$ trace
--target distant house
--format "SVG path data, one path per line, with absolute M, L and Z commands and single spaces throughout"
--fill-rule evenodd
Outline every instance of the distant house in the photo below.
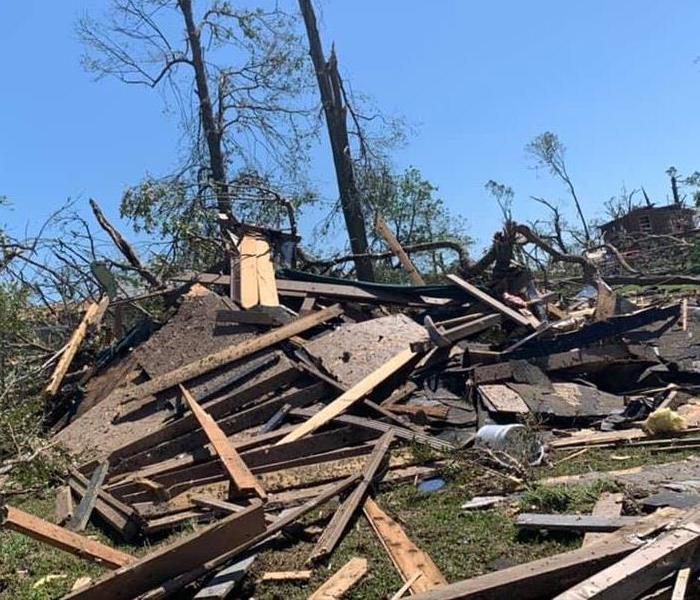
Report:
M 626 245 L 624 242 L 646 237 L 644 234 L 661 235 L 681 235 L 697 228 L 697 210 L 675 203 L 665 206 L 645 206 L 633 209 L 624 215 L 600 226 L 603 238 L 606 243 Z

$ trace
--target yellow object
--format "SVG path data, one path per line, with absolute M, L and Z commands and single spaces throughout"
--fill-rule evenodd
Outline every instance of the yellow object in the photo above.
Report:
M 643 428 L 648 432 L 653 434 L 677 432 L 687 428 L 687 420 L 675 411 L 669 408 L 662 408 L 653 412 L 642 424 Z

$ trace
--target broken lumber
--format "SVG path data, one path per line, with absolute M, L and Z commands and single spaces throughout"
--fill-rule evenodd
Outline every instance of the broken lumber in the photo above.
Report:
M 446 276 L 455 284 L 461 288 L 474 298 L 502 315 L 508 319 L 523 327 L 530 328 L 539 326 L 539 322 L 535 323 L 536 319 L 533 317 L 529 319 L 485 292 L 461 278 L 453 274 Z
M 106 461 L 99 464 L 92 474 L 84 494 L 73 516 L 65 527 L 70 531 L 79 532 L 84 530 L 89 520 L 96 503 L 99 491 L 106 477 L 109 465 Z
M 604 516 L 569 514 L 548 514 L 522 513 L 517 517 L 516 524 L 520 529 L 542 529 L 556 531 L 601 532 L 612 532 L 624 526 L 638 521 L 638 517 L 626 517 L 618 516 L 612 517 Z
M 375 229 L 384 239 L 391 250 L 396 255 L 405 271 L 407 272 L 412 282 L 416 285 L 425 285 L 426 283 L 413 263 L 408 255 L 404 250 L 400 243 L 391 230 L 387 225 L 381 215 L 377 214 L 375 222 Z
M 49 383 L 45 389 L 44 393 L 46 397 L 51 397 L 57 394 L 72 362 L 77 353 L 80 346 L 88 331 L 91 326 L 99 324 L 103 317 L 110 300 L 106 295 L 97 303 L 91 303 L 86 310 L 84 315 L 80 323 L 73 333 L 51 376 Z
M 338 600 L 366 574 L 367 570 L 367 559 L 355 557 L 349 561 L 323 584 L 314 593 L 310 595 L 308 600 Z
M 364 513 L 376 534 L 404 581 L 410 580 L 416 572 L 422 573 L 422 577 L 415 580 L 410 589 L 415 593 L 424 592 L 447 584 L 446 580 L 429 555 L 414 544 L 399 525 L 385 513 L 381 509 L 373 499 L 368 496 L 364 505 Z
M 367 491 L 383 462 L 386 454 L 394 438 L 393 431 L 389 430 L 378 440 L 372 453 L 368 458 L 362 473 L 362 478 L 359 484 L 342 504 L 339 509 L 335 511 L 331 520 L 318 540 L 308 560 L 315 561 L 321 559 L 331 553 L 340 540 L 353 515 L 362 502 Z
M 244 234 L 239 245 L 240 263 L 239 267 L 240 279 L 240 305 L 245 309 L 251 308 L 259 304 L 259 299 L 257 269 L 257 260 L 256 256 L 257 250 L 256 237 Z
M 64 599 L 99 600 L 127 600 L 142 594 L 182 573 L 237 547 L 243 547 L 249 541 L 265 531 L 262 504 L 257 501 L 249 507 L 178 541 L 153 552 L 133 563 L 101 578 L 91 585 L 66 595 Z
M 342 310 L 338 304 L 299 318 L 285 325 L 261 335 L 207 356 L 178 368 L 139 385 L 134 386 L 115 392 L 122 402 L 127 402 L 143 398 L 173 387 L 218 368 L 258 352 L 323 323 L 342 314 Z
M 663 509 L 641 519 L 635 524 L 622 528 L 605 539 L 586 548 L 581 548 L 450 584 L 414 596 L 412 600 L 502 600 L 505 596 L 520 600 L 533 600 L 551 596 L 584 579 L 638 549 L 639 545 L 639 538 L 650 535 L 666 526 L 678 516 L 679 511 Z
M 216 422 L 196 401 L 185 387 L 180 384 L 180 390 L 189 406 L 220 459 L 234 486 L 239 493 L 244 494 L 254 493 L 261 499 L 265 501 L 267 497 L 265 490 L 257 479 L 252 473 Z
M 217 573 L 198 591 L 194 597 L 195 600 L 220 600 L 226 598 L 236 586 L 245 576 L 257 557 L 256 552 L 242 559 L 237 561 L 230 566 L 223 569 Z
M 265 582 L 292 581 L 308 581 L 312 575 L 312 570 L 299 570 L 297 571 L 278 571 L 266 572 L 260 577 L 260 581 Z
M 136 559 L 127 554 L 48 522 L 14 507 L 5 505 L 0 507 L 0 526 L 23 534 L 42 542 L 83 558 L 88 559 L 113 569 L 117 569 L 133 563 Z
M 685 568 L 700 545 L 700 509 L 693 509 L 680 522 L 655 539 L 624 558 L 593 575 L 557 596 L 557 600 L 581 600 L 586 599 L 611 600 L 621 598 L 636 598 L 666 576 L 681 568 Z
M 296 440 L 312 432 L 343 413 L 350 407 L 371 392 L 374 388 L 418 356 L 413 350 L 407 349 L 395 355 L 395 356 L 365 377 L 348 390 L 278 442 L 280 444 Z
M 603 492 L 594 506 L 591 515 L 601 517 L 615 517 L 620 516 L 622 509 L 622 505 L 624 494 L 620 493 Z M 582 547 L 589 546 L 598 541 L 604 539 L 605 534 L 589 532 L 584 535 Z
M 58 489 L 55 501 L 55 521 L 57 525 L 62 526 L 71 519 L 74 513 L 74 506 L 71 489 L 67 484 Z
M 280 302 L 276 285 L 275 273 L 270 245 L 266 239 L 258 237 L 256 240 L 255 252 L 256 250 L 256 267 L 259 302 L 261 306 L 279 306 Z
M 688 585 L 692 570 L 690 567 L 686 567 L 679 570 L 676 576 L 672 593 L 671 600 L 685 600 Z

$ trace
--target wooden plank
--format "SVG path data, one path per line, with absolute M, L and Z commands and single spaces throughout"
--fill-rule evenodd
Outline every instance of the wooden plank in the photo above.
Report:
M 85 492 L 73 516 L 67 524 L 66 528 L 72 531 L 77 532 L 84 530 L 89 520 L 96 503 L 99 491 L 106 477 L 109 467 L 109 463 L 105 461 L 100 463 L 93 473 L 88 484 Z
M 232 548 L 205 562 L 200 562 L 198 566 L 171 579 L 151 591 L 147 597 L 151 600 L 167 597 L 212 571 L 230 562 L 251 548 L 281 531 L 296 521 L 354 485 L 360 478 L 359 472 L 327 488 L 303 505 L 297 508 L 284 513 L 271 525 L 263 532 L 250 539 L 240 546 Z
M 136 559 L 129 555 L 98 542 L 67 530 L 14 507 L 5 505 L 0 508 L 0 526 L 23 534 L 82 558 L 88 559 L 112 569 L 117 569 L 133 563 Z
M 636 522 L 639 518 L 634 516 L 628 517 L 619 516 L 615 517 L 571 514 L 552 514 L 520 513 L 516 520 L 516 525 L 522 529 L 542 529 L 556 531 L 599 532 L 612 532 L 622 527 Z
M 671 600 L 685 600 L 688 585 L 692 570 L 689 566 L 681 569 L 677 572 L 672 593 Z
M 422 277 L 412 261 L 399 242 L 380 214 L 377 214 L 375 222 L 375 228 L 378 234 L 383 237 L 389 247 L 399 260 L 402 266 L 409 276 L 412 282 L 416 285 L 426 285 L 425 281 Z
M 321 324 L 342 314 L 342 310 L 339 305 L 335 305 L 296 319 L 288 324 L 230 347 L 214 353 L 164 374 L 137 386 L 133 386 L 114 392 L 123 402 L 127 402 L 150 396 L 167 389 L 258 352 Z
M 614 316 L 617 302 L 617 296 L 613 290 L 602 280 L 599 280 L 597 287 L 598 294 L 595 309 L 595 321 L 604 321 Z
M 278 444 L 285 443 L 299 439 L 317 429 L 343 413 L 354 404 L 371 392 L 374 388 L 418 356 L 412 350 L 406 349 L 398 354 L 361 380 L 351 388 L 340 396 L 282 439 Z
M 89 586 L 68 594 L 64 599 L 99 600 L 126 600 L 136 597 L 186 571 L 193 569 L 223 553 L 242 546 L 265 531 L 262 504 L 257 501 L 248 508 L 153 552 L 134 563 L 105 576 Z
M 338 600 L 362 578 L 367 573 L 367 559 L 356 557 L 349 561 L 323 584 L 314 593 L 310 595 L 308 600 Z
M 385 513 L 381 509 L 372 498 L 368 497 L 364 505 L 364 513 L 372 527 L 404 581 L 409 581 L 416 572 L 421 572 L 423 576 L 415 580 L 410 589 L 415 593 L 424 592 L 447 584 L 447 581 L 429 555 L 414 544 L 399 525 Z
M 239 245 L 240 263 L 239 271 L 240 273 L 240 304 L 245 309 L 251 308 L 259 303 L 258 281 L 257 270 L 257 245 L 256 238 L 250 235 L 244 234 Z
M 62 382 L 78 350 L 90 327 L 99 323 L 104 315 L 110 300 L 106 295 L 97 303 L 91 303 L 86 310 L 84 315 L 80 323 L 74 331 L 51 376 L 49 383 L 45 389 L 44 394 L 48 397 L 55 396 L 58 392 Z
M 71 490 L 68 485 L 63 485 L 57 492 L 55 503 L 55 520 L 56 524 L 62 526 L 72 518 L 75 509 Z
M 500 384 L 483 384 L 476 387 L 487 409 L 493 412 L 501 412 L 519 414 L 527 414 L 530 412 L 528 406 L 519 394 L 506 385 Z
M 195 416 L 221 461 L 237 491 L 242 494 L 254 493 L 263 500 L 267 500 L 267 495 L 263 487 L 247 466 L 216 422 L 196 401 L 184 386 L 180 385 L 180 390 L 192 412 Z
M 499 324 L 502 318 L 500 314 L 488 314 L 468 322 L 443 331 L 443 336 L 454 343 L 475 334 Z
M 309 558 L 310 561 L 317 561 L 330 554 L 339 542 L 353 515 L 357 509 L 361 505 L 365 495 L 382 464 L 394 437 L 393 431 L 389 430 L 376 443 L 373 452 L 368 458 L 362 473 L 362 479 L 356 488 L 346 499 L 335 513 L 317 542 Z
M 643 518 L 636 524 L 623 528 L 612 534 L 606 539 L 586 548 L 581 548 L 496 571 L 461 581 L 414 596 L 412 600 L 503 600 L 503 598 L 516 598 L 520 600 L 532 600 L 550 597 L 555 594 L 580 581 L 638 549 L 640 538 L 650 535 L 666 526 L 678 516 L 679 511 L 664 509 Z
M 693 509 L 677 524 L 628 556 L 584 580 L 557 596 L 556 600 L 580 600 L 587 599 L 608 600 L 620 600 L 637 597 L 649 589 L 662 579 L 678 569 L 686 566 L 700 545 L 700 509 Z
M 232 323 L 247 324 L 269 326 L 275 326 L 283 324 L 279 320 L 269 313 L 257 311 L 221 310 L 217 312 L 217 324 L 234 322 Z
M 508 319 L 524 327 L 531 328 L 534 326 L 531 320 L 509 307 L 492 296 L 482 291 L 475 286 L 461 278 L 453 274 L 446 276 L 454 283 L 480 302 L 488 306 Z
M 236 586 L 245 576 L 257 557 L 257 553 L 249 556 L 237 561 L 230 566 L 225 568 L 220 571 L 198 591 L 194 597 L 195 600 L 217 600 L 225 598 L 231 593 Z
M 399 588 L 395 594 L 391 598 L 391 600 L 400 600 L 406 593 L 417 579 L 422 576 L 422 572 L 417 572 Z
M 608 517 L 616 517 L 620 515 L 622 511 L 622 504 L 624 497 L 624 493 L 603 492 L 593 508 L 592 513 L 593 516 Z M 597 533 L 586 533 L 582 543 L 582 547 L 590 546 L 592 544 L 605 538 L 605 534 Z
M 275 273 L 270 246 L 267 240 L 260 238 L 256 238 L 256 263 L 259 303 L 263 306 L 279 306 L 279 298 L 276 285 Z
M 298 570 L 296 571 L 275 571 L 263 573 L 259 580 L 262 582 L 308 581 L 311 577 L 313 572 L 310 570 Z

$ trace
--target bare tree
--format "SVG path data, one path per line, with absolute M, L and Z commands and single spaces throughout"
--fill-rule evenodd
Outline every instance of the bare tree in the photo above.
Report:
M 183 126 L 192 142 L 186 163 L 177 173 L 193 172 L 203 194 L 206 190 L 215 197 L 218 210 L 233 219 L 228 172 L 234 166 L 247 168 L 258 167 L 261 156 L 290 172 L 305 152 L 306 138 L 313 132 L 310 123 L 311 107 L 305 105 L 304 94 L 310 82 L 305 78 L 303 47 L 296 33 L 294 18 L 278 9 L 237 8 L 222 0 L 208 0 L 197 15 L 192 0 L 111 0 L 109 11 L 99 21 L 86 14 L 78 23 L 78 33 L 86 49 L 84 65 L 99 76 L 112 76 L 126 83 L 163 89 L 173 99 L 181 114 Z
M 566 148 L 555 133 L 545 132 L 534 139 L 526 146 L 525 151 L 534 159 L 536 167 L 546 167 L 554 177 L 559 178 L 566 186 L 574 202 L 583 230 L 586 245 L 590 245 L 591 237 L 587 222 L 584 216 L 579 198 L 567 169 L 565 158 Z
M 299 4 L 304 20 L 309 41 L 310 53 L 315 70 L 332 150 L 342 210 L 356 267 L 358 279 L 374 281 L 374 272 L 371 260 L 368 256 L 368 240 L 361 202 L 356 183 L 347 127 L 347 115 L 348 109 L 342 82 L 337 65 L 337 58 L 333 49 L 328 61 L 325 59 L 313 7 L 311 0 L 299 0 Z

